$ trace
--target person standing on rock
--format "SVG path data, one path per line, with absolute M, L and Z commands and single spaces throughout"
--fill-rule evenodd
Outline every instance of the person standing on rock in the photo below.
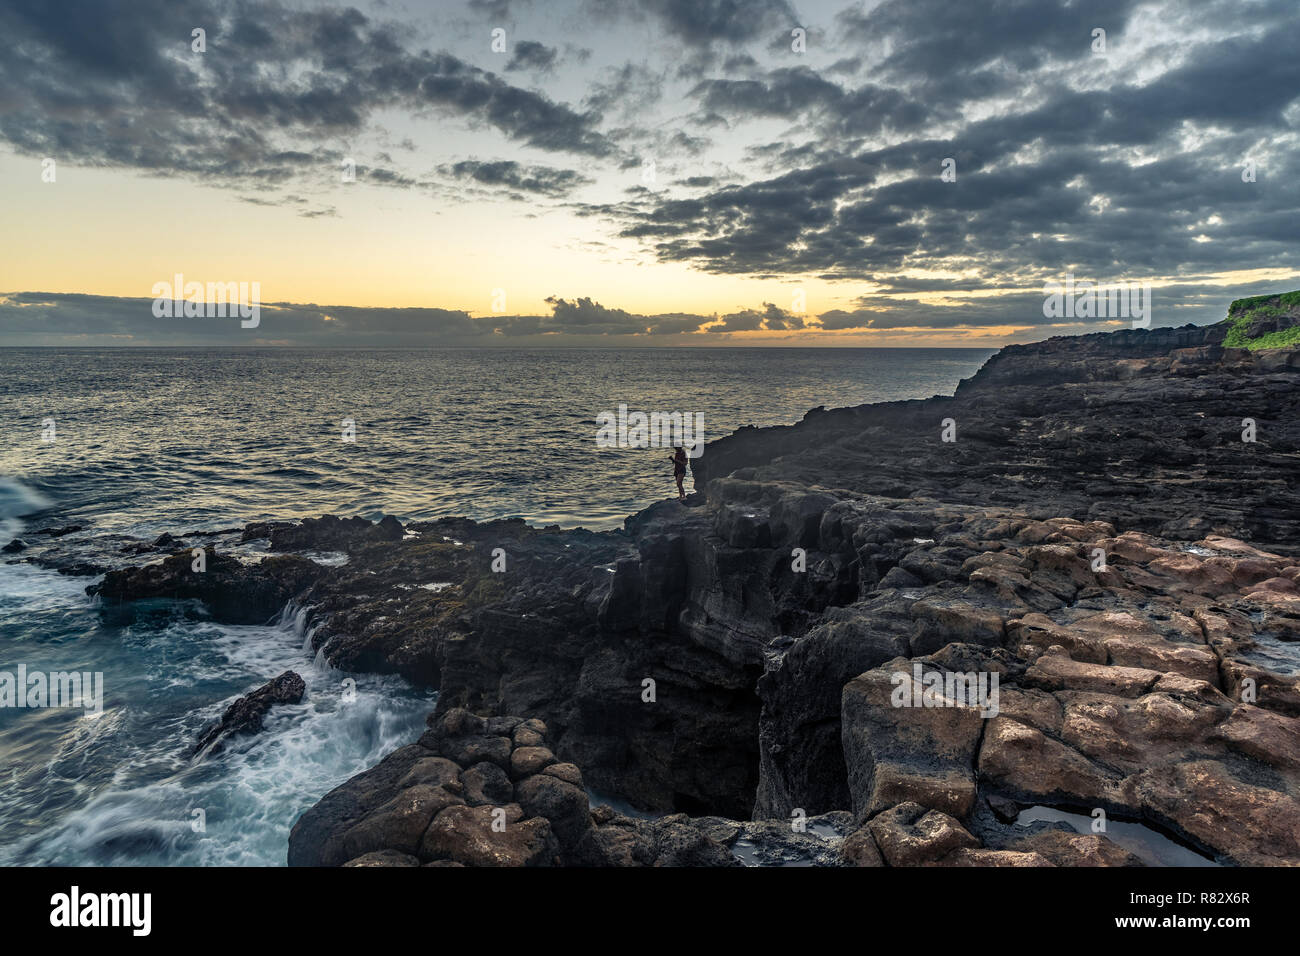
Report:
M 677 486 L 679 500 L 685 500 L 686 495 L 684 489 L 684 480 L 687 468 L 687 457 L 685 447 L 676 445 L 674 454 L 671 459 L 674 465 L 674 475 Z

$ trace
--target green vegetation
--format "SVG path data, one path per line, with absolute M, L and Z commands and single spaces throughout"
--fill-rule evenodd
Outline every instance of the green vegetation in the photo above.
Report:
M 1223 344 L 1227 347 L 1254 350 L 1279 348 L 1300 345 L 1300 306 L 1300 290 L 1278 295 L 1264 295 L 1237 300 L 1231 303 L 1225 321 L 1229 328 Z M 1297 323 L 1291 327 L 1249 338 L 1247 334 L 1251 325 L 1256 319 L 1293 316 Z

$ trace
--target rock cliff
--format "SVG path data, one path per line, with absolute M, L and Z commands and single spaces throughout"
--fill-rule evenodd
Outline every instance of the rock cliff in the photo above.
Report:
M 188 552 L 155 566 L 112 573 L 99 590 L 107 605 L 165 593 L 203 598 L 230 620 L 246 620 L 287 599 L 311 609 L 314 643 L 337 668 L 398 673 L 440 691 L 429 734 L 322 799 L 293 829 L 291 864 L 723 864 L 786 859 L 864 865 L 1132 865 L 1138 859 L 1102 834 L 1014 823 L 1020 811 L 1038 804 L 1147 825 L 1219 863 L 1300 865 L 1300 350 L 1226 348 L 1227 324 L 1061 338 L 1003 349 L 951 396 L 813 412 L 791 427 L 742 430 L 712 443 L 694 464 L 695 494 L 649 506 L 614 533 L 531 528 L 520 522 L 309 522 L 248 527 L 277 551 L 346 550 L 345 566 L 309 569 L 290 553 L 251 566 L 210 556 L 202 583 L 188 580 Z M 648 820 L 587 808 L 587 787 L 664 818 Z M 961 693 L 981 682 L 997 699 Z

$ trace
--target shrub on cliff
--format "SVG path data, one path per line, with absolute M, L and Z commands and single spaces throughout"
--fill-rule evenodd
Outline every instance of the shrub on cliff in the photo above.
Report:
M 1230 305 L 1225 322 L 1230 329 L 1224 340 L 1225 347 L 1255 350 L 1287 347 L 1300 344 L 1300 290 L 1278 295 L 1265 295 L 1236 300 Z

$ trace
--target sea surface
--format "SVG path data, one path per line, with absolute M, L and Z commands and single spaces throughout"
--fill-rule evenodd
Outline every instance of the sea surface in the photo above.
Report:
M 794 424 L 810 409 L 949 394 L 993 353 L 989 350 L 865 349 L 484 349 L 434 350 L 0 349 L 0 545 L 45 528 L 81 527 L 58 541 L 89 562 L 121 559 L 122 541 L 328 513 L 409 520 L 461 514 L 478 519 L 519 516 L 534 524 L 603 529 L 675 491 L 666 450 L 596 447 L 597 414 L 619 409 L 702 415 L 706 441 L 744 425 Z M 338 673 L 311 654 L 302 609 L 290 608 L 266 625 L 237 627 L 213 623 L 194 602 L 152 602 L 127 619 L 107 619 L 84 591 L 97 578 L 64 575 L 28 564 L 18 555 L 0 555 L 0 670 L 102 672 L 103 710 L 0 708 L 0 864 L 284 865 L 292 822 L 325 792 L 419 736 L 434 696 L 399 679 Z M 185 748 L 230 702 L 287 669 L 298 671 L 309 685 L 302 704 L 272 709 L 264 732 L 197 764 L 184 757 Z M 344 441 L 345 420 L 353 423 L 354 441 Z

